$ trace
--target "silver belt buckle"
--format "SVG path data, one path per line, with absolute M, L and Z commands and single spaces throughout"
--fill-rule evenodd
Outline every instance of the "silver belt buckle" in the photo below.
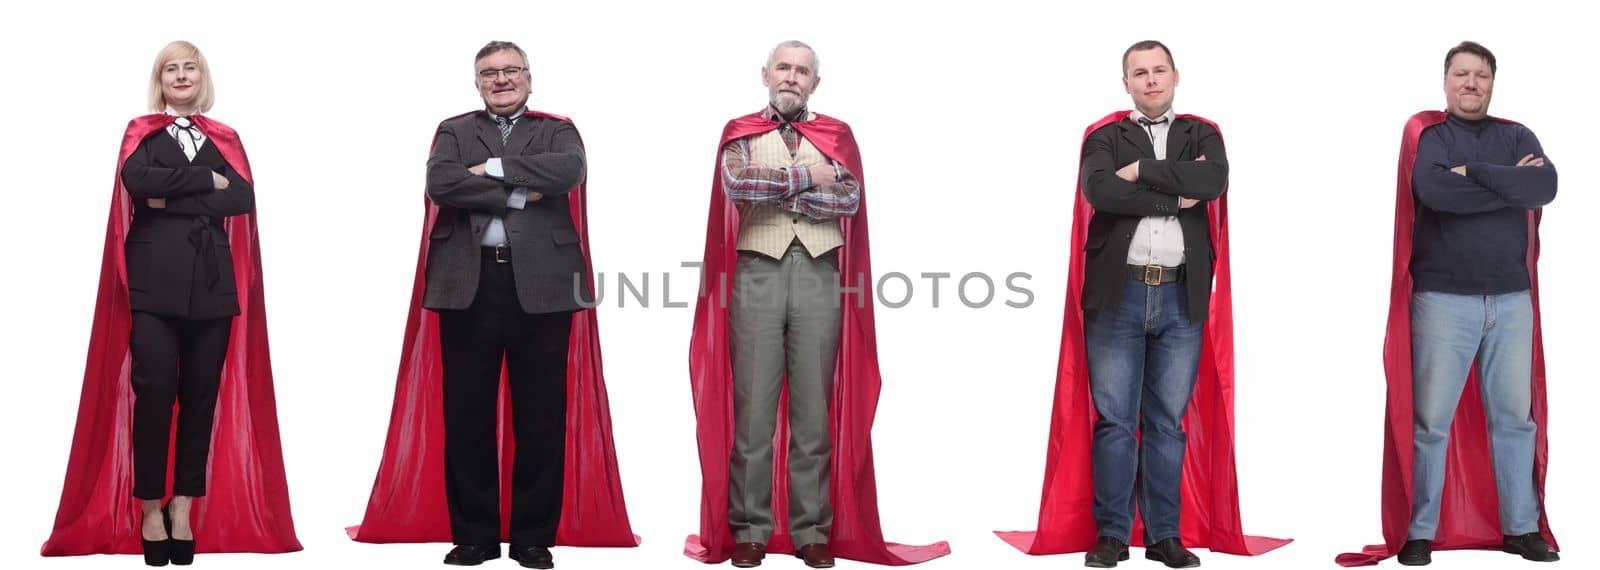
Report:
M 496 263 L 510 263 L 511 261 L 509 250 L 509 246 L 506 244 L 499 244 L 494 247 L 494 256 Z

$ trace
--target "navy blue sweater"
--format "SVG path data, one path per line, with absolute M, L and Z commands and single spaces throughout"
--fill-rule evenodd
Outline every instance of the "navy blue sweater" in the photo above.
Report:
M 1417 202 L 1411 270 L 1416 290 L 1475 295 L 1502 294 L 1530 289 L 1530 281 L 1526 266 L 1528 239 L 1527 209 L 1543 207 L 1555 198 L 1558 174 L 1533 133 L 1524 126 L 1488 120 L 1471 121 L 1450 115 L 1444 123 L 1426 129 L 1421 135 L 1413 176 L 1414 193 Z M 1544 167 L 1515 166 L 1522 157 L 1530 154 L 1546 160 Z M 1465 165 L 1466 176 L 1451 172 L 1451 168 Z

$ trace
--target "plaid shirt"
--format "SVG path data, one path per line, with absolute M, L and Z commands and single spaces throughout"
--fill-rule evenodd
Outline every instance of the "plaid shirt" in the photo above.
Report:
M 749 138 L 741 138 L 728 143 L 722 150 L 722 186 L 728 197 L 736 202 L 757 203 L 774 203 L 784 210 L 804 215 L 815 220 L 831 219 L 855 215 L 859 200 L 859 182 L 840 164 L 830 160 L 830 165 L 837 170 L 837 181 L 821 184 L 813 183 L 809 167 L 771 168 L 763 164 L 750 162 Z M 797 153 L 802 135 L 769 105 L 761 114 L 764 119 L 780 123 L 779 131 L 791 154 Z M 803 109 L 800 114 L 803 120 L 810 120 L 814 115 Z

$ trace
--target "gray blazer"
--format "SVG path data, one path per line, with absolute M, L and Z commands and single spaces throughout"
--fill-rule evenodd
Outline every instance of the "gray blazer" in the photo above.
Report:
M 586 175 L 585 153 L 577 130 L 571 123 L 529 115 L 520 119 L 503 146 L 499 129 L 484 111 L 479 111 L 445 120 L 439 126 L 427 167 L 427 195 L 439 208 L 430 236 L 423 307 L 435 310 L 469 308 L 476 294 L 480 272 L 482 235 L 494 215 L 503 216 L 519 304 L 529 314 L 576 310 L 591 300 L 582 251 L 569 209 L 569 193 L 584 182 Z M 502 160 L 504 179 L 471 174 L 468 168 L 498 156 Z M 529 200 L 522 210 L 507 208 L 506 201 L 517 186 L 543 195 L 542 200 Z

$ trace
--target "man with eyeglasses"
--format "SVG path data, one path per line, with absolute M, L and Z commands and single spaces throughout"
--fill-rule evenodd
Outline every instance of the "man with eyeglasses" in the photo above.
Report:
M 485 44 L 475 58 L 476 83 L 486 109 L 442 121 L 427 163 L 427 194 L 438 210 L 428 241 L 424 308 L 437 312 L 445 430 L 445 484 L 454 548 L 444 560 L 447 565 L 474 565 L 499 556 L 500 526 L 497 400 L 503 361 L 514 425 L 515 457 L 511 477 L 510 556 L 529 568 L 552 568 L 551 552 L 562 512 L 569 344 L 574 312 L 593 297 L 586 283 L 586 264 L 567 196 L 586 180 L 585 152 L 577 130 L 566 120 L 527 111 L 531 79 L 525 52 L 510 41 Z

